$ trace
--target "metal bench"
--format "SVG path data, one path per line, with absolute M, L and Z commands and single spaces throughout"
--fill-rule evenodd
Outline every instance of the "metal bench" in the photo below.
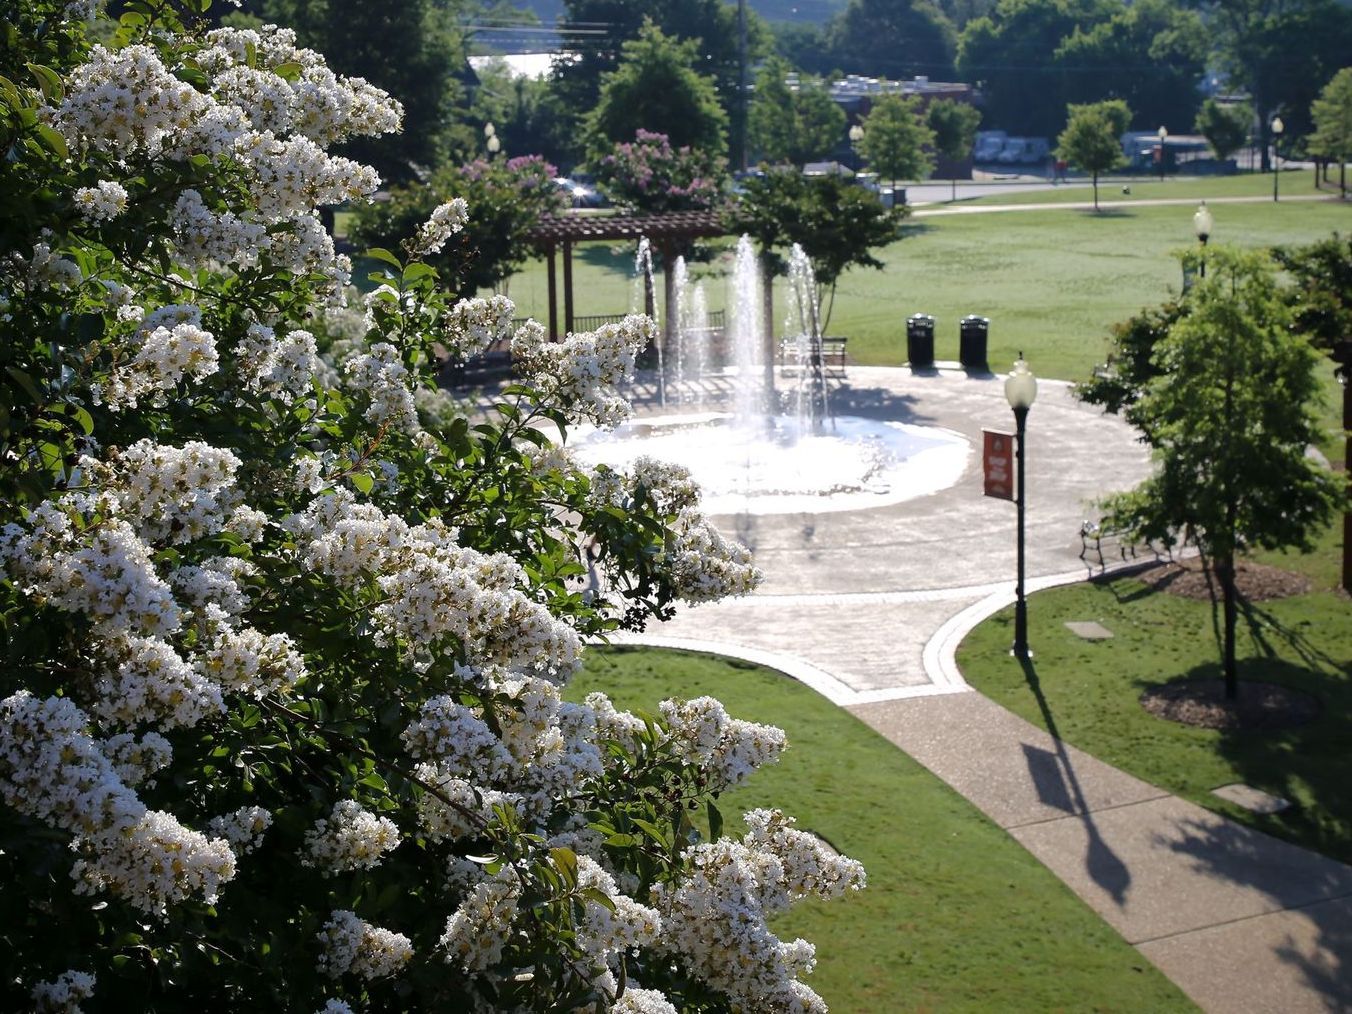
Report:
M 809 346 L 809 362 L 800 362 L 800 347 L 798 339 L 782 338 L 778 347 L 779 368 L 782 375 L 795 375 L 801 367 L 810 365 L 811 357 L 819 355 L 824 377 L 843 380 L 846 375 L 846 337 L 824 336 Z

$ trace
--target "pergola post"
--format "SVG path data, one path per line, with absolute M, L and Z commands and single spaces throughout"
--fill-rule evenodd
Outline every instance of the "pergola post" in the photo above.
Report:
M 571 239 L 564 239 L 563 244 L 564 307 L 564 324 L 566 333 L 571 334 L 574 329 L 574 313 L 572 267 L 572 253 L 573 243 Z
M 556 246 L 552 242 L 547 245 L 547 292 L 549 339 L 554 340 L 560 337 L 558 329 L 557 303 L 556 264 Z

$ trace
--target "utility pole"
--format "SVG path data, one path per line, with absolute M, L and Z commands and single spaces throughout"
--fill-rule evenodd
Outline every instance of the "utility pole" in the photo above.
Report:
M 740 167 L 744 172 L 748 167 L 747 137 L 748 133 L 748 78 L 746 0 L 738 0 L 739 65 L 740 151 Z

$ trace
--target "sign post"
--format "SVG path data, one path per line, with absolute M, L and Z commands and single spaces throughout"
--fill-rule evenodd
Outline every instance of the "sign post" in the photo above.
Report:
M 1014 500 L 1014 479 L 1015 475 L 1014 456 L 1015 436 L 1009 433 L 983 429 L 983 459 L 984 495 L 1007 500 Z

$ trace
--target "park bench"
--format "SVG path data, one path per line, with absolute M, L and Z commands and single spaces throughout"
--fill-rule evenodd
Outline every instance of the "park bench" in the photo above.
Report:
M 823 373 L 826 378 L 843 380 L 846 375 L 846 338 L 837 336 L 823 336 L 818 340 Z M 778 348 L 779 369 L 782 375 L 795 375 L 801 367 L 809 364 L 800 362 L 800 348 L 798 339 L 785 338 L 780 341 Z M 818 351 L 810 348 L 810 354 Z
M 1085 519 L 1080 529 L 1082 547 L 1079 556 L 1089 565 L 1105 568 L 1107 556 L 1119 557 L 1122 562 L 1143 559 L 1142 554 L 1151 554 L 1156 561 L 1173 558 L 1172 548 L 1166 547 L 1162 549 L 1148 542 L 1143 547 L 1136 543 L 1123 540 L 1118 532 L 1103 529 L 1101 522 Z M 1097 564 L 1093 563 L 1090 558 L 1091 554 L 1097 556 Z

